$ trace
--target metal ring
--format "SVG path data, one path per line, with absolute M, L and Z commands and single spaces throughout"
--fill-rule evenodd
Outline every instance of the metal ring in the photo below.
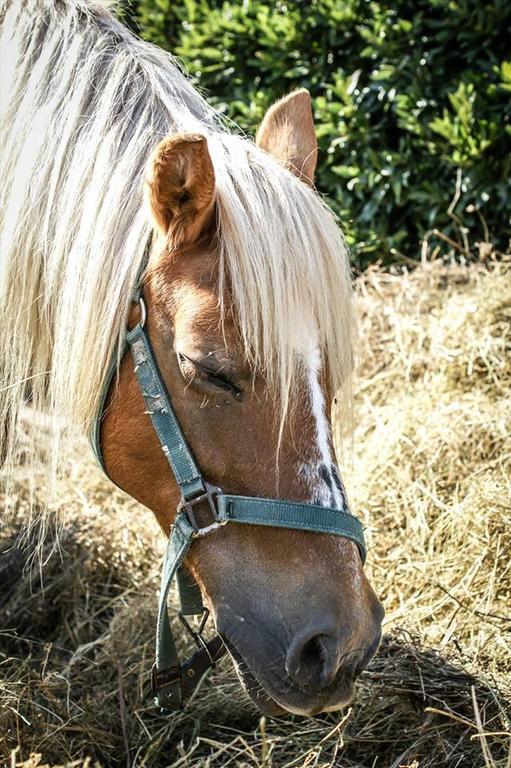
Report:
M 142 296 L 140 296 L 139 299 L 139 304 L 141 315 L 140 319 L 139 324 L 142 328 L 145 326 L 147 315 L 147 311 L 145 302 Z

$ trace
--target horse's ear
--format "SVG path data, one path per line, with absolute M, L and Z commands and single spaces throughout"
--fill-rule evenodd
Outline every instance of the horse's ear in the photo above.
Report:
M 214 219 L 215 176 L 206 138 L 199 134 L 179 134 L 165 139 L 158 144 L 151 158 L 146 179 L 146 195 L 156 226 L 168 236 L 174 248 L 197 241 Z
M 305 88 L 293 92 L 277 102 L 267 111 L 257 133 L 256 140 L 257 145 L 274 155 L 277 159 L 302 180 L 312 186 L 314 182 L 314 176 L 317 160 L 317 141 L 313 120 L 311 98 L 309 93 Z

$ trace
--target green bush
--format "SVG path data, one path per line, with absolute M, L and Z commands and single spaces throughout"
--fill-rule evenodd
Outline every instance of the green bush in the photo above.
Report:
M 213 0 L 131 0 L 127 14 L 143 37 L 165 47 L 181 58 L 193 78 L 216 106 L 252 135 L 269 104 L 296 87 L 306 86 L 312 94 L 320 148 L 317 184 L 342 220 L 353 252 L 362 265 L 379 258 L 392 259 L 391 249 L 415 255 L 421 238 L 434 227 L 459 242 L 459 220 L 471 242 L 484 239 L 485 223 L 494 244 L 505 250 L 510 232 L 509 217 L 511 149 L 511 63 L 509 59 L 510 0 L 396 0 L 392 4 L 376 0 L 312 0 L 221 2 Z M 447 212 L 458 182 L 460 195 L 452 216 Z

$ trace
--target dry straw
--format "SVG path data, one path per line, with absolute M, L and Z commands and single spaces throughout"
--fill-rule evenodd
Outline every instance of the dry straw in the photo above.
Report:
M 158 713 L 152 705 L 147 675 L 152 660 L 158 565 L 163 544 L 151 515 L 111 487 L 78 450 L 68 469 L 64 500 L 69 526 L 60 554 L 51 555 L 44 571 L 44 592 L 36 574 L 23 573 L 24 555 L 12 545 L 17 523 L 6 532 L 0 564 L 0 676 L 0 753 L 14 766 L 122 766 L 184 768 L 509 768 L 511 675 L 509 606 L 511 586 L 510 472 L 511 282 L 506 264 L 461 266 L 436 263 L 424 265 L 409 275 L 393 275 L 374 269 L 358 280 L 362 341 L 357 406 L 356 456 L 349 484 L 355 508 L 369 526 L 369 569 L 387 610 L 387 636 L 376 658 L 361 679 L 357 699 L 350 713 L 303 719 L 261 721 L 242 693 L 227 662 L 202 689 L 188 712 L 170 717 Z M 13 501 L 21 524 L 27 502 L 27 469 L 20 466 Z M 37 496 L 44 496 L 44 476 L 30 475 Z

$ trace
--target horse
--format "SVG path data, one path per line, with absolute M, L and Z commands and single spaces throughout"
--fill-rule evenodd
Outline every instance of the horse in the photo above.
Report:
M 28 397 L 33 413 L 44 413 L 52 428 L 48 445 L 40 446 L 36 429 L 24 436 L 25 461 L 41 461 L 52 479 L 65 467 L 66 444 L 78 434 L 90 435 L 96 424 L 104 469 L 115 484 L 154 513 L 165 536 L 172 533 L 180 493 L 151 422 L 125 343 L 128 331 L 142 322 L 184 437 L 208 482 L 233 494 L 288 500 L 315 508 L 347 508 L 348 501 L 333 447 L 331 416 L 333 397 L 346 389 L 353 363 L 353 314 L 349 262 L 339 223 L 313 185 L 318 152 L 310 96 L 306 90 L 293 91 L 268 109 L 254 140 L 242 135 L 208 104 L 169 54 L 141 40 L 120 23 L 103 0 L 5 0 L 0 16 L 3 59 L 1 234 L 0 416 L 5 472 L 8 477 L 20 451 L 19 416 Z M 186 556 L 185 567 L 194 579 L 246 690 L 264 713 L 311 715 L 344 707 L 353 699 L 355 680 L 373 656 L 380 641 L 383 609 L 365 574 L 356 543 L 348 537 L 310 530 L 231 524 L 196 539 Z M 144 302 L 136 300 L 139 285 Z

